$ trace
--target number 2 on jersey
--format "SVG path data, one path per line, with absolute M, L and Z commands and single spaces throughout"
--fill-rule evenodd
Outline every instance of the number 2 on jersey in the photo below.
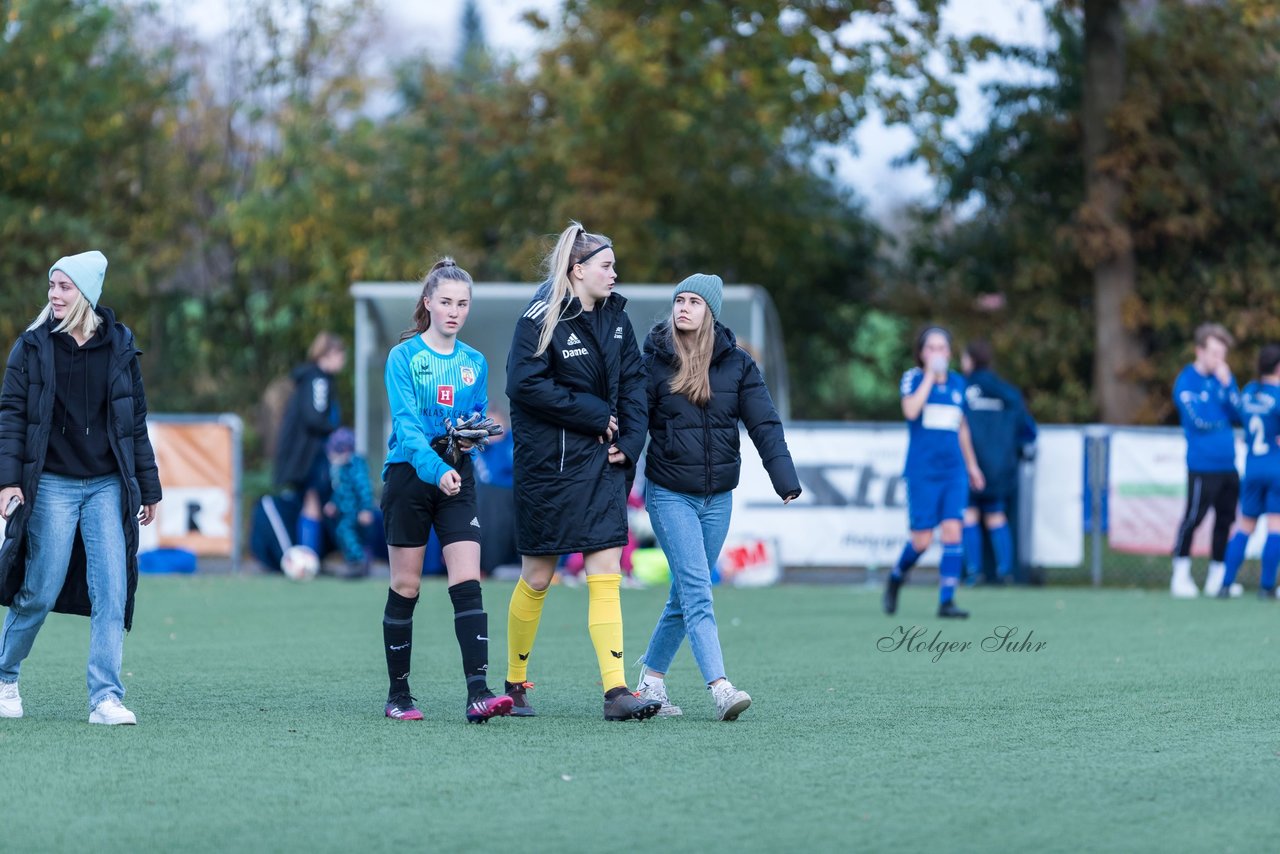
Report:
M 1248 426 L 1248 430 L 1251 435 L 1251 447 L 1252 453 L 1256 456 L 1260 456 L 1267 455 L 1270 449 L 1266 439 L 1263 420 L 1259 415 L 1255 415 L 1250 418 Z

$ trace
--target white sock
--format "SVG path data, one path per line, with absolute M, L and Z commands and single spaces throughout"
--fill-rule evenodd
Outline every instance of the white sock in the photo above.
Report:
M 1173 572 L 1175 576 L 1190 576 L 1191 568 L 1191 557 L 1174 557 L 1172 561 Z
M 659 676 L 655 674 L 646 667 L 642 669 L 641 680 L 641 684 L 646 682 L 651 683 L 662 684 L 664 680 L 664 676 Z

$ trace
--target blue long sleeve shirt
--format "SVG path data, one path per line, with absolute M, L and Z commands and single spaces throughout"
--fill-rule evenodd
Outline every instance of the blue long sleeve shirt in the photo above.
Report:
M 1224 385 L 1214 376 L 1201 375 L 1191 363 L 1183 369 L 1175 382 L 1173 395 L 1187 442 L 1187 467 L 1190 472 L 1222 472 L 1235 470 L 1235 445 L 1233 425 L 1240 423 L 1239 411 L 1240 397 L 1236 384 Z
M 412 464 L 422 482 L 435 485 L 451 467 L 431 446 L 431 441 L 446 434 L 445 417 L 455 420 L 474 412 L 484 413 L 487 409 L 487 363 L 480 352 L 458 340 L 452 354 L 440 354 L 430 349 L 416 334 L 393 348 L 388 355 L 384 376 L 392 419 L 392 428 L 383 475 L 385 481 L 387 467 L 394 463 L 405 462 Z

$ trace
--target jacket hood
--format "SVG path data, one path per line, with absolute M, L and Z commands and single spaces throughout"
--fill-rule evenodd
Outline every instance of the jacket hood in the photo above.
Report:
M 655 324 L 646 337 L 642 351 L 647 355 L 651 354 L 667 363 L 673 363 L 675 359 L 674 344 L 672 340 L 669 321 L 664 320 Z M 736 336 L 732 330 L 717 321 L 715 325 L 715 338 L 713 347 L 712 364 L 716 363 L 737 346 Z
M 295 382 L 300 382 L 310 376 L 324 373 L 316 363 L 308 361 L 298 365 L 293 368 L 290 375 Z

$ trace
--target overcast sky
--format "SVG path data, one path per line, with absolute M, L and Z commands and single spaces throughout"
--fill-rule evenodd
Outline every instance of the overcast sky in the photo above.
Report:
M 839 153 L 839 176 L 865 198 L 873 215 L 884 217 L 906 202 L 927 196 L 932 185 L 921 168 L 893 168 L 890 161 L 908 151 L 911 133 L 903 128 L 885 128 L 874 115 L 861 126 L 856 134 L 857 154 Z M 381 0 L 389 33 L 400 35 L 400 41 L 386 52 L 392 56 L 425 51 L 438 61 L 446 61 L 457 53 L 463 0 Z M 1043 45 L 1049 38 L 1043 17 L 1035 0 L 950 0 L 944 22 L 949 31 L 964 35 L 984 33 L 1003 41 Z M 539 35 L 520 20 L 524 11 L 535 8 L 553 19 L 559 0 L 477 0 L 491 50 L 521 59 L 537 49 Z M 242 4 L 239 0 L 204 0 L 195 4 L 185 0 L 167 0 L 164 6 L 175 22 L 186 23 L 207 39 L 216 39 Z M 990 66 L 978 69 L 959 82 L 961 106 L 957 129 L 974 131 L 983 125 L 985 104 L 980 92 L 980 83 L 1010 74 L 1009 68 Z

